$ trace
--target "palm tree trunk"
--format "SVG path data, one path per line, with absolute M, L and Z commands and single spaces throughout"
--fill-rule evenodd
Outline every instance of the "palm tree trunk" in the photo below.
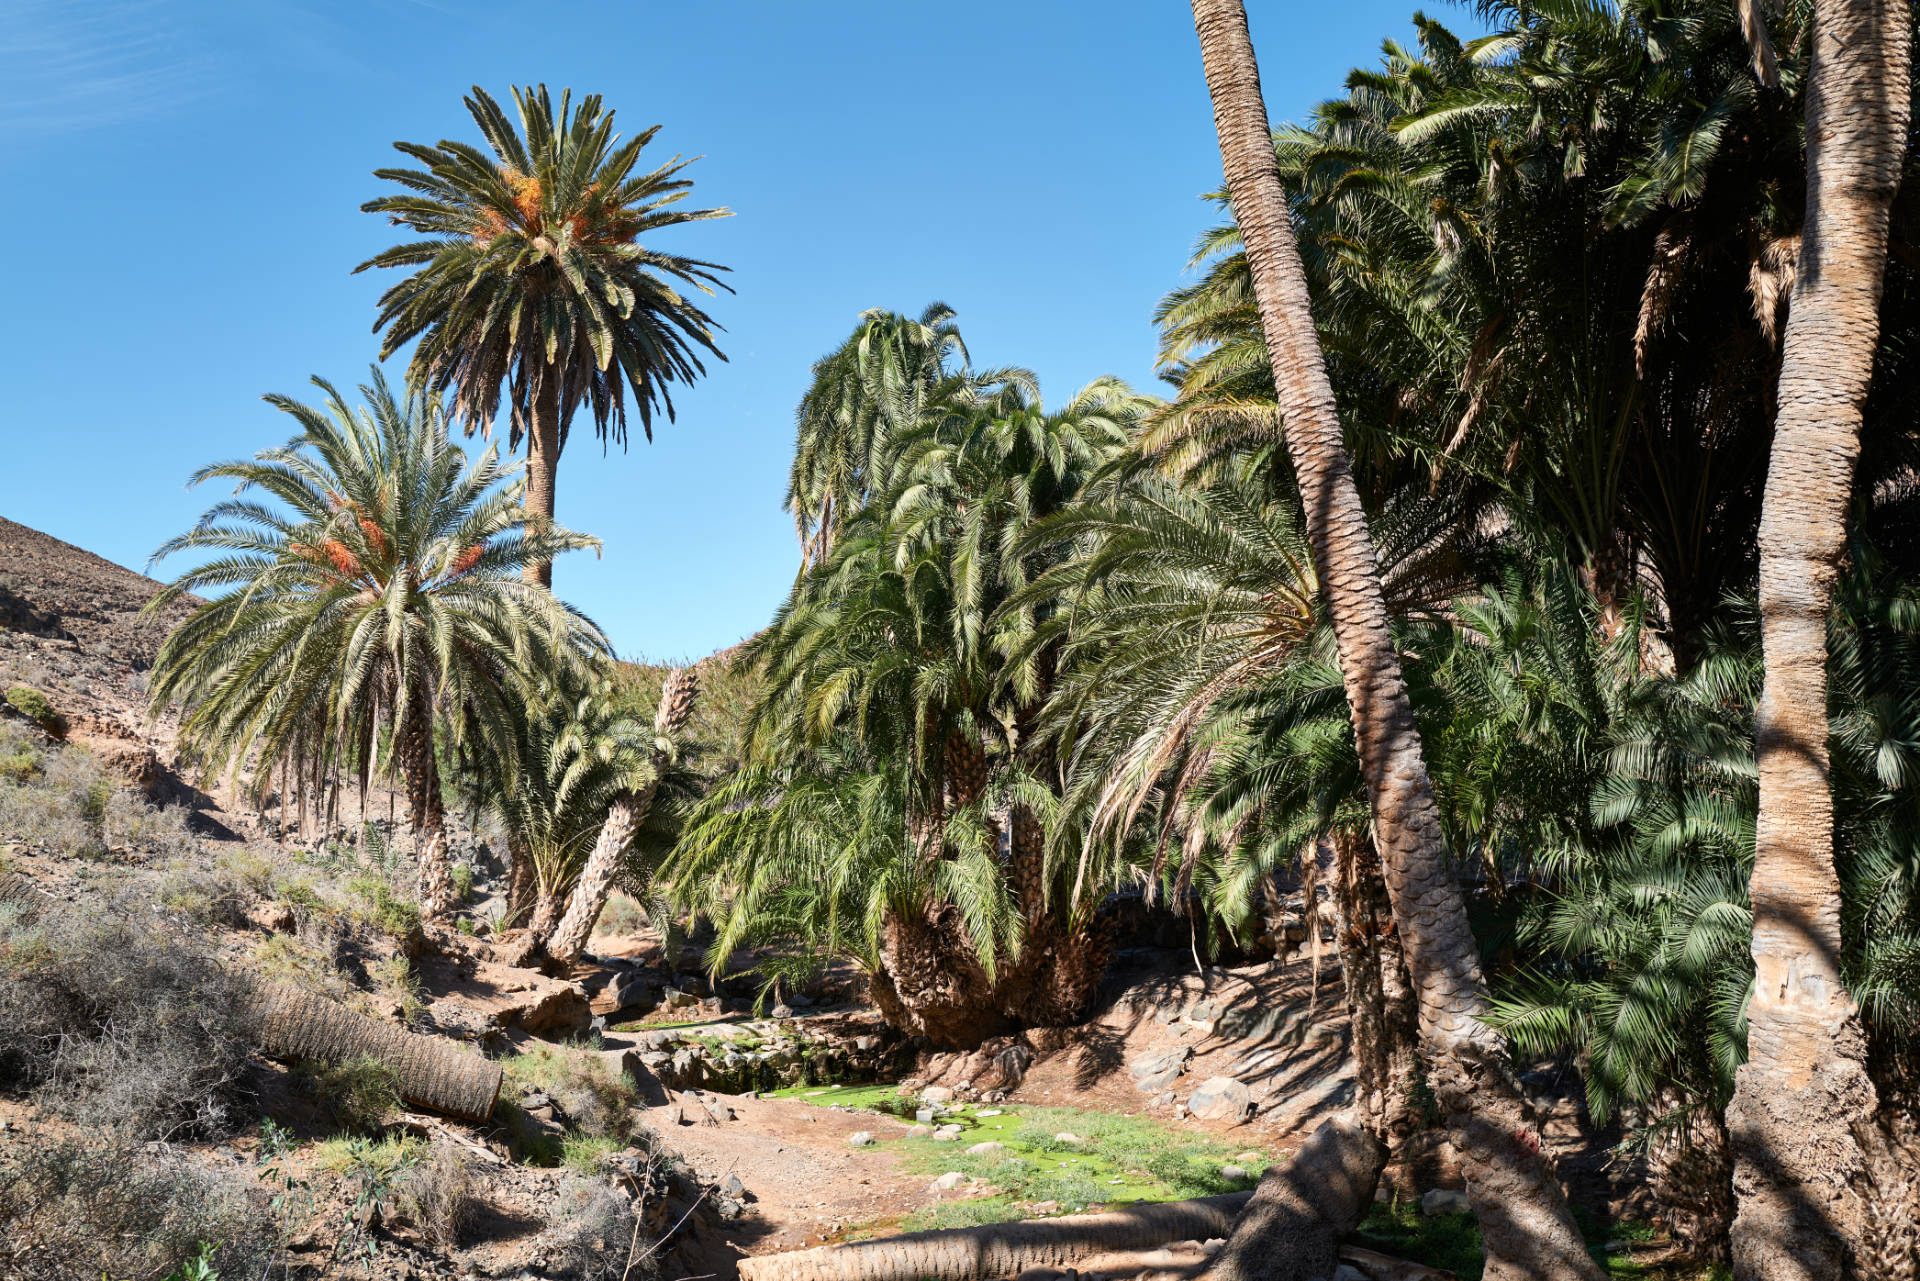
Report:
M 1351 1027 L 1360 1120 L 1370 1133 L 1395 1147 L 1419 1128 L 1416 1100 L 1418 1023 L 1377 855 L 1367 834 L 1341 830 L 1333 835 L 1336 856 L 1335 897 L 1341 916 L 1338 945 Z
M 402 731 L 401 764 L 409 795 L 410 821 L 418 843 L 418 891 L 422 916 L 430 921 L 451 911 L 454 901 L 444 808 L 437 762 L 433 749 L 430 711 L 424 704 L 413 709 Z
M 1587 1252 L 1538 1135 L 1528 1123 L 1499 1038 L 1486 1025 L 1487 997 L 1462 893 L 1454 876 L 1393 640 L 1378 568 L 1312 319 L 1305 275 L 1295 246 L 1242 0 L 1191 0 L 1233 209 L 1243 234 L 1291 455 L 1299 480 L 1315 568 L 1325 588 L 1387 887 L 1415 991 L 1433 1090 L 1448 1126 L 1481 1225 L 1490 1280 L 1575 1278 L 1598 1281 L 1600 1271 Z
M 583 868 L 566 911 L 547 942 L 548 955 L 562 964 L 573 964 L 584 951 L 593 928 L 609 896 L 625 850 L 651 805 L 652 788 L 637 794 L 622 795 L 611 803 L 606 819 Z
M 1861 417 L 1874 362 L 1891 206 L 1901 174 L 1909 116 L 1910 14 L 1898 0 L 1817 0 L 1806 98 L 1807 204 L 1799 264 L 1783 348 L 1776 424 L 1760 529 L 1760 602 L 1765 678 L 1755 727 L 1760 796 L 1752 883 L 1754 986 L 1749 1011 L 1748 1052 L 1728 1113 L 1738 1207 L 1732 1237 L 1735 1274 L 1742 1279 L 1838 1278 L 1863 1240 L 1869 1219 L 1863 1189 L 1871 1165 L 1860 1138 L 1878 1111 L 1861 1022 L 1841 975 L 1840 889 L 1833 860 L 1826 679 L 1826 631 L 1833 584 L 1843 550 Z
M 551 526 L 554 518 L 557 469 L 561 451 L 560 397 L 559 381 L 556 375 L 540 378 L 534 398 L 529 426 L 526 489 L 524 503 L 536 529 L 543 531 Z M 527 562 L 523 570 L 524 581 L 551 589 L 552 582 L 552 562 L 544 559 Z

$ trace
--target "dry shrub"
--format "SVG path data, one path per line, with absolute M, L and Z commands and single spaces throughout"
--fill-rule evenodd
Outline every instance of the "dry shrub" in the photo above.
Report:
M 187 859 L 200 853 L 200 841 L 188 826 L 189 811 L 181 807 L 155 807 L 130 789 L 116 788 L 106 797 L 101 816 L 102 837 L 107 847 L 135 850 L 169 859 Z
M 360 1134 L 376 1134 L 383 1130 L 401 1108 L 398 1070 L 370 1055 L 359 1055 L 335 1064 L 303 1063 L 299 1070 L 308 1080 L 315 1096 L 343 1131 Z
M 28 923 L 13 909 L 0 909 L 0 1085 L 34 1089 L 41 1106 L 94 1127 L 145 1137 L 221 1132 L 241 1094 L 248 1047 L 236 980 L 182 935 L 108 912 L 75 908 Z
M 412 1171 L 404 1196 L 408 1212 L 422 1232 L 437 1245 L 448 1250 L 459 1249 L 464 1234 L 474 1219 L 476 1210 L 472 1176 L 466 1161 L 455 1145 L 442 1140 L 434 1143 L 425 1157 Z
M 652 1258 L 638 1258 L 650 1245 L 637 1230 L 638 1222 L 630 1202 L 608 1177 L 567 1176 L 561 1183 L 547 1236 L 548 1272 L 585 1281 L 605 1281 L 609 1278 L 649 1278 L 658 1274 Z
M 0 1148 L 0 1276 L 31 1277 L 38 1281 L 99 1281 L 102 1276 L 131 1281 L 157 1281 L 200 1253 L 202 1242 L 213 1247 L 212 1263 L 222 1277 L 263 1276 L 276 1246 L 265 1220 L 252 1205 L 253 1180 L 237 1170 L 217 1170 L 193 1163 L 177 1149 L 112 1135 L 105 1139 L 48 1141 L 31 1134 Z

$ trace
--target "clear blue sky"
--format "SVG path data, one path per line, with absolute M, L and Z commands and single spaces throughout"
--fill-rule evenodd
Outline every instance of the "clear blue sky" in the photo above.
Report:
M 627 130 L 663 123 L 654 149 L 698 154 L 695 199 L 738 216 L 671 231 L 661 245 L 731 265 L 736 293 L 713 304 L 730 360 L 677 400 L 680 420 L 608 457 L 578 424 L 560 473 L 560 518 L 605 540 L 605 557 L 561 561 L 555 587 L 602 623 L 625 655 L 694 656 L 736 641 L 765 623 L 792 579 L 796 549 L 782 500 L 794 406 L 812 360 L 843 337 L 862 308 L 953 304 L 976 362 L 1031 366 L 1053 400 L 1105 372 L 1153 386 L 1151 307 L 1178 280 L 1220 169 L 1188 6 L 1180 0 L 978 0 L 957 4 L 824 0 L 491 4 L 438 0 L 248 1 L 7 0 L 0 36 L 0 149 L 12 180 L 0 213 L 10 251 L 0 323 L 0 513 L 136 568 L 219 495 L 183 488 L 191 468 L 285 441 L 292 424 L 258 400 L 269 390 L 305 395 L 310 374 L 357 382 L 375 354 L 374 301 L 393 273 L 348 274 L 398 233 L 358 206 L 381 191 L 370 170 L 397 162 L 392 140 L 478 139 L 459 99 L 476 82 L 504 99 L 509 85 L 537 80 L 603 94 Z M 1339 89 L 1349 66 L 1374 63 L 1382 37 L 1408 38 L 1413 0 L 1248 1 L 1272 117 L 1288 120 Z

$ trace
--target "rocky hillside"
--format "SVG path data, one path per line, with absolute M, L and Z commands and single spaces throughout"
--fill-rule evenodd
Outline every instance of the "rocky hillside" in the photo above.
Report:
M 149 725 L 145 716 L 146 675 L 168 631 L 190 613 L 196 601 L 181 601 L 152 617 L 142 613 L 162 584 L 41 532 L 0 517 L 0 696 L 18 687 L 38 691 L 64 723 L 69 738 L 86 746 L 124 778 L 155 792 L 176 784 L 164 765 L 171 756 L 172 726 L 167 722 Z

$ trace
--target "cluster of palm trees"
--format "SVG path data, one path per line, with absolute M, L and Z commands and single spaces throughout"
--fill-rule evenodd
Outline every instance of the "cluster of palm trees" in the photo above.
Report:
M 513 91 L 518 126 L 478 87 L 465 103 L 485 143 L 395 144 L 424 168 L 376 171 L 405 190 L 364 206 L 421 235 L 356 267 L 416 267 L 379 300 L 383 359 L 413 343 L 404 391 L 392 388 L 377 367 L 359 406 L 323 380 L 324 405 L 267 397 L 299 424 L 287 445 L 200 470 L 193 481 L 233 480 L 238 490 L 155 556 L 192 552 L 199 562 L 166 587 L 152 608 L 195 592 L 213 595 L 164 643 L 149 686 L 154 712 L 181 705 L 183 741 L 213 773 L 246 774 L 249 795 L 296 797 L 304 829 L 309 800 L 333 819 L 344 782 L 358 784 L 363 808 L 373 778 L 402 780 L 417 840 L 420 908 L 431 921 L 455 907 L 446 802 L 464 795 L 496 818 L 511 859 L 508 919 L 563 963 L 579 956 L 616 880 L 659 833 L 686 786 L 678 751 L 699 685 L 691 670 L 670 674 L 651 717 L 596 626 L 550 592 L 554 557 L 599 544 L 554 522 L 555 471 L 574 415 L 585 404 L 599 433 L 624 445 L 629 394 L 648 438 L 656 411 L 672 416 L 671 386 L 702 374 L 702 353 L 719 358 L 712 319 L 679 287 L 711 293 L 723 268 L 642 244 L 663 228 L 727 213 L 676 209 L 690 189 L 681 158 L 644 170 L 640 158 L 658 127 L 622 141 L 599 97 L 553 99 L 543 86 Z M 505 408 L 510 450 L 527 440 L 526 464 L 504 463 L 493 446 L 470 458 L 451 431 L 489 435 Z
M 873 313 L 817 367 L 800 409 L 791 492 L 803 567 L 785 607 L 743 656 L 764 678 L 740 774 L 698 806 L 664 873 L 681 902 L 714 911 L 720 956 L 746 941 L 783 942 L 780 977 L 840 955 L 867 968 L 880 1006 L 904 1028 L 948 1045 L 1077 1014 L 1106 958 L 1099 905 L 1118 886 L 1161 896 L 1216 939 L 1245 937 L 1281 871 L 1331 879 L 1365 1115 L 1377 1134 L 1402 1136 L 1437 1106 L 1480 1214 L 1492 1276 L 1597 1276 L 1513 1079 L 1513 1052 L 1576 1060 L 1597 1117 L 1623 1119 L 1685 1244 L 1752 1277 L 1900 1275 L 1913 1264 L 1915 1051 L 1920 1048 L 1920 826 L 1914 825 L 1915 479 L 1916 198 L 1907 187 L 1908 14 L 1884 3 L 1481 5 L 1493 34 L 1469 42 L 1428 19 L 1301 126 L 1270 132 L 1239 0 L 1194 2 L 1234 220 L 1200 240 L 1195 277 L 1160 308 L 1168 401 L 1103 382 L 1050 410 L 1022 371 L 973 369 L 951 312 Z
M 1597 1278 L 1514 1075 L 1514 1052 L 1576 1060 L 1596 1117 L 1623 1119 L 1685 1244 L 1751 1278 L 1907 1275 L 1915 1257 L 1915 1098 L 1920 1096 L 1920 564 L 1915 348 L 1920 335 L 1920 196 L 1908 189 L 1909 12 L 1887 0 L 1791 0 L 1776 12 L 1690 0 L 1480 5 L 1491 34 L 1468 42 L 1430 19 L 1299 126 L 1271 132 L 1240 0 L 1193 0 L 1232 220 L 1200 239 L 1193 278 L 1159 308 L 1166 400 L 1103 379 L 1050 406 L 1027 370 L 974 368 L 952 311 L 870 312 L 817 366 L 800 406 L 789 494 L 802 564 L 779 614 L 733 660 L 759 682 L 741 731 L 740 768 L 697 797 L 677 763 L 696 683 L 676 676 L 649 709 L 622 694 L 596 629 L 549 594 L 551 559 L 592 542 L 553 523 L 553 469 L 578 406 L 620 440 L 629 392 L 645 425 L 714 350 L 711 320 L 668 282 L 712 288 L 717 267 L 641 248 L 636 236 L 685 219 L 678 161 L 644 174 L 598 102 L 518 92 L 519 132 L 479 90 L 467 103 L 489 146 L 401 147 L 425 169 L 381 171 L 410 193 L 369 204 L 428 237 L 365 264 L 419 268 L 382 299 L 387 353 L 416 340 L 408 392 L 304 408 L 291 445 L 205 472 L 251 488 L 166 549 L 216 552 L 171 590 L 227 589 L 167 642 L 153 685 L 209 759 L 301 794 L 318 778 L 406 779 L 430 913 L 447 902 L 442 787 L 456 779 L 500 818 L 534 938 L 575 957 L 615 882 L 713 921 L 713 963 L 760 943 L 774 988 L 843 958 L 866 969 L 875 1003 L 900 1029 L 947 1047 L 1083 1014 L 1113 946 L 1102 906 L 1127 886 L 1190 916 L 1198 945 L 1246 940 L 1286 874 L 1328 885 L 1367 1127 L 1394 1142 L 1439 1116 L 1466 1177 L 1495 1277 Z M 505 401 L 528 478 L 451 444 L 450 426 L 487 430 Z

